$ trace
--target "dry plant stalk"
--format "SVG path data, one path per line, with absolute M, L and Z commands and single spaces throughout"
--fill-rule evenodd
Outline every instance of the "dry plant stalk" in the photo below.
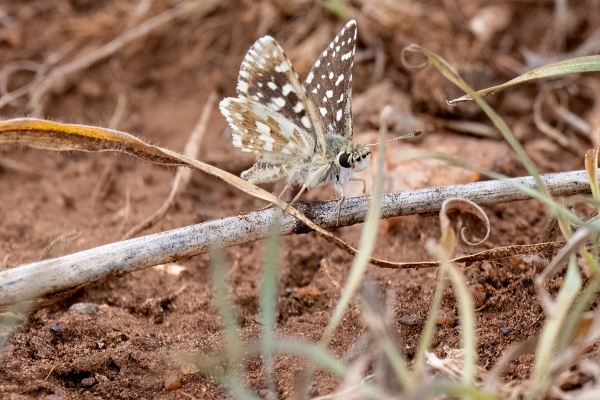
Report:
M 17 301 L 34 298 L 73 287 L 90 283 L 109 275 L 126 273 L 153 266 L 191 257 L 218 249 L 266 238 L 274 222 L 280 218 L 280 234 L 284 235 L 310 232 L 310 228 L 290 214 L 283 214 L 277 209 L 268 209 L 111 244 L 50 260 L 24 265 L 5 271 L 0 280 L 3 289 L 0 293 L 0 308 Z M 393 216 L 438 212 L 443 201 L 458 194 L 481 205 L 528 199 L 524 194 L 504 183 L 495 181 L 487 181 L 463 185 L 458 185 L 383 195 L 382 208 L 385 219 Z M 585 170 L 541 176 L 553 195 L 558 196 L 589 192 Z M 532 254 L 562 247 L 563 241 L 488 250 L 471 256 L 456 258 L 454 262 L 471 262 L 525 253 Z M 309 203 L 300 202 L 294 205 L 323 227 L 334 227 L 337 215 L 337 200 Z M 344 226 L 363 222 L 368 205 L 365 197 L 349 198 L 342 209 L 340 224 Z M 413 268 L 436 267 L 438 262 L 408 263 L 383 263 L 379 260 L 371 259 L 372 264 L 393 268 Z M 536 186 L 532 177 L 514 179 L 530 187 Z
M 168 197 L 161 207 L 153 214 L 129 230 L 124 236 L 122 240 L 130 239 L 140 232 L 153 226 L 165 216 L 176 201 L 178 195 L 185 190 L 191 178 L 192 170 L 188 168 L 179 167 L 175 176 L 171 190 Z M 214 91 L 209 97 L 205 105 L 202 113 L 184 148 L 183 154 L 188 158 L 196 159 L 200 148 L 200 144 L 205 134 L 211 112 L 217 99 L 217 95 Z

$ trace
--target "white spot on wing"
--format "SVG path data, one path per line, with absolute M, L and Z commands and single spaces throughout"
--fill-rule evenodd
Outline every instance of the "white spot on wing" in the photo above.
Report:
M 333 79 L 334 75 L 333 71 L 332 73 L 331 71 L 329 74 L 329 79 Z
M 276 90 L 277 89 L 277 85 L 273 82 L 269 82 L 268 81 L 267 86 L 273 90 Z
M 323 107 L 319 108 L 319 110 L 322 116 L 325 116 L 327 113 L 327 109 Z
M 298 113 L 304 109 L 304 104 L 303 106 L 302 102 L 298 101 L 298 102 L 293 108 L 294 112 Z
M 340 96 L 339 100 L 336 102 L 338 103 L 342 102 L 344 98 L 344 94 L 342 93 Z
M 265 142 L 263 145 L 263 149 L 268 151 L 272 151 L 273 149 L 272 143 L 268 142 Z M 259 138 L 261 138 L 260 136 Z
M 344 78 L 344 74 L 342 72 L 338 78 L 335 84 L 337 87 L 341 81 L 342 82 Z
M 275 67 L 275 71 L 280 72 L 287 72 L 290 68 L 290 63 L 287 61 L 289 60 L 283 60 L 280 65 Z
M 332 90 L 328 90 L 326 91 L 326 95 L 328 98 L 332 98 L 333 94 L 333 91 Z
M 301 121 L 304 127 L 308 129 L 309 129 L 313 126 L 312 125 L 308 116 L 303 116 L 301 119 Z
M 259 121 L 255 121 L 255 124 L 259 133 L 261 133 L 261 135 L 265 135 L 270 137 L 270 134 L 271 130 L 269 126 Z
M 292 85 L 288 83 L 286 83 L 282 88 L 282 92 L 284 96 L 287 96 L 290 92 L 294 91 Z
M 341 120 L 342 114 L 342 109 L 339 109 L 336 114 L 336 120 L 339 121 Z
M 314 75 L 312 71 L 311 71 L 307 77 L 306 79 L 306 83 L 309 84 L 311 83 L 314 77 Z
M 280 108 L 284 107 L 285 105 L 285 100 L 283 98 L 279 97 L 275 98 L 273 98 L 272 101 Z

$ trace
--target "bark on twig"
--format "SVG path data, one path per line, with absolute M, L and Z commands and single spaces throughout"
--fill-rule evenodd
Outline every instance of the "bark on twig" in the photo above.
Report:
M 275 219 L 281 216 L 280 231 L 282 235 L 305 233 L 309 231 L 308 227 L 289 214 L 281 214 L 281 209 L 271 208 L 120 242 L 114 243 L 54 259 L 23 265 L 4 271 L 0 275 L 0 308 L 15 302 L 32 299 L 74 287 L 90 283 L 110 275 L 120 275 L 153 266 L 191 257 L 218 249 L 266 238 Z M 384 195 L 382 199 L 382 218 L 437 212 L 445 199 L 453 197 L 466 198 L 482 206 L 529 199 L 531 198 L 508 184 L 498 181 L 486 181 L 468 184 L 431 188 Z M 553 196 L 566 196 L 591 192 L 586 171 L 574 171 L 540 176 Z M 298 202 L 294 206 L 322 228 L 332 228 L 336 226 L 338 199 L 320 202 Z M 341 210 L 339 226 L 346 226 L 364 222 L 368 207 L 367 197 L 347 198 Z M 513 180 L 531 188 L 536 188 L 533 177 L 522 177 Z

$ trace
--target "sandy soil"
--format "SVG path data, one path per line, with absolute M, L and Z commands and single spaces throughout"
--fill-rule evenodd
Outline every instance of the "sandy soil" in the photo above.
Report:
M 221 345 L 220 319 L 212 299 L 208 254 L 177 263 L 186 269 L 176 275 L 154 268 L 93 283 L 27 315 L 16 313 L 3 315 L 0 335 L 8 341 L 0 356 L 0 397 L 10 399 L 125 398 L 228 398 L 228 394 L 209 378 L 177 364 L 176 352 L 214 350 Z M 457 66 L 469 83 L 479 88 L 511 79 L 524 61 L 522 47 L 548 57 L 577 48 L 600 24 L 600 12 L 585 0 L 570 5 L 563 43 L 552 37 L 553 3 L 511 2 L 494 4 L 497 27 L 486 37 L 476 37 L 468 28 L 468 21 L 485 8 L 478 1 L 409 3 L 403 8 L 380 0 L 360 11 L 359 0 L 352 9 L 358 19 L 359 37 L 354 79 L 356 138 L 370 141 L 385 99 L 403 116 L 396 124 L 397 133 L 419 128 L 426 131 L 425 140 L 394 145 L 390 153 L 411 148 L 444 150 L 475 163 L 516 177 L 526 173 L 502 141 L 448 130 L 444 122 L 464 119 L 490 125 L 475 106 L 448 108 L 444 102 L 461 94 L 432 69 L 409 71 L 400 62 L 400 48 L 415 42 L 437 51 Z M 220 98 L 233 95 L 241 60 L 255 39 L 269 32 L 285 48 L 301 76 L 305 76 L 318 55 L 344 23 L 324 7 L 310 3 L 297 7 L 291 2 L 223 1 L 207 15 L 189 14 L 129 45 L 112 56 L 57 83 L 44 103 L 43 116 L 57 121 L 109 126 L 120 96 L 125 97 L 125 112 L 117 128 L 168 148 L 181 151 L 210 93 L 216 91 Z M 118 154 L 53 153 L 5 146 L 0 147 L 0 260 L 4 268 L 79 251 L 119 240 L 128 229 L 155 211 L 167 197 L 175 172 Z M 119 36 L 135 18 L 138 1 L 36 0 L 19 2 L 0 0 L 0 68 L 24 59 L 40 63 L 58 51 L 66 51 L 62 64 Z M 312 233 L 283 239 L 279 269 L 277 334 L 317 342 L 340 293 L 320 268 L 321 259 L 327 259 L 332 276 L 343 285 L 353 258 Z M 508 346 L 537 334 L 545 319 L 534 289 L 535 266 L 515 260 L 500 260 L 467 266 L 463 272 L 470 285 L 480 284 L 486 300 L 477 314 L 478 364 L 489 370 Z M 435 288 L 436 270 L 384 270 L 371 266 L 366 276 L 382 290 L 396 293 L 393 325 L 407 359 L 413 358 Z M 144 235 L 255 210 L 265 204 L 197 171 L 169 214 Z M 532 105 L 539 88 L 530 84 L 490 99 L 545 173 L 583 168 L 583 152 L 566 150 L 539 132 L 532 121 Z M 230 283 L 244 339 L 257 338 L 260 332 L 258 298 L 264 243 L 258 241 L 226 249 Z M 499 246 L 535 243 L 547 219 L 547 208 L 534 200 L 485 208 L 492 224 L 492 234 L 487 244 L 473 249 L 460 247 L 462 254 Z M 436 217 L 412 216 L 381 221 L 375 256 L 398 261 L 427 260 L 425 240 L 439 237 L 439 223 Z M 396 162 L 390 154 L 388 190 L 402 190 L 475 181 L 482 177 L 428 161 Z M 237 174 L 252 165 L 252 156 L 234 149 L 223 118 L 215 107 L 198 159 Z M 441 358 L 460 346 L 456 299 L 448 287 L 442 302 L 448 318 L 438 326 L 432 350 Z M 278 356 L 275 363 L 280 398 L 293 398 L 296 378 L 306 364 L 296 357 Z M 357 310 L 349 309 L 330 346 L 335 354 L 343 356 L 364 329 Z M 584 84 L 566 83 L 570 110 L 585 118 L 593 105 L 594 93 Z M 523 355 L 510 364 L 503 378 L 520 380 L 529 375 L 532 355 Z M 330 374 L 319 373 L 313 385 L 312 396 L 329 394 L 341 383 Z M 259 361 L 247 364 L 248 387 L 265 395 Z M 22 98 L 1 109 L 3 119 L 28 115 L 27 98 Z M 32 81 L 33 72 L 19 71 L 7 78 L 8 91 Z M 355 226 L 334 231 L 340 238 L 357 245 L 361 227 Z M 171 1 L 154 1 L 142 21 L 169 9 Z M 306 195 L 307 200 L 332 198 L 332 188 L 318 188 Z M 69 307 L 77 303 L 94 303 L 98 307 L 91 313 L 77 313 Z M 566 129 L 576 148 L 588 149 L 593 144 Z M 381 104 L 374 102 L 371 88 L 386 83 L 379 91 Z M 62 235 L 66 237 L 44 254 L 51 242 Z M 562 282 L 559 277 L 550 283 L 556 291 Z

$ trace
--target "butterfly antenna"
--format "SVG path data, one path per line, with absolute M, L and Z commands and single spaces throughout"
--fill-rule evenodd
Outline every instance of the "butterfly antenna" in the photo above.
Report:
M 395 138 L 387 140 L 386 143 L 389 142 L 397 140 L 409 138 L 418 136 L 422 134 L 423 133 L 421 130 L 417 130 L 414 132 L 412 132 Z M 379 144 L 380 143 L 372 143 L 374 144 L 369 144 L 365 145 L 366 147 L 375 146 Z

